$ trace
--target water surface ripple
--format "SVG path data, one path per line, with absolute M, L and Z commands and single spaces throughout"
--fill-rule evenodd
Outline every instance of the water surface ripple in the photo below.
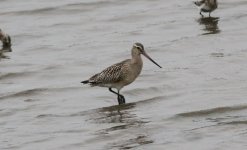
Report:
M 211 14 L 212 18 L 201 18 L 198 10 L 191 1 L 176 0 L 167 2 L 162 0 L 69 0 L 28 0 L 24 1 L 14 0 L 0 0 L 0 28 L 10 35 L 13 41 L 12 52 L 0 49 L 0 150 L 33 150 L 34 148 L 42 150 L 55 150 L 102 149 L 106 150 L 143 149 L 160 149 L 179 150 L 183 149 L 224 150 L 242 150 L 247 148 L 247 100 L 247 65 L 246 31 L 247 17 L 246 9 L 247 5 L 246 0 L 229 0 L 219 1 L 219 8 Z M 164 68 L 160 69 L 144 58 L 144 67 L 141 74 L 134 83 L 126 87 L 122 91 L 126 98 L 127 105 L 117 106 L 117 97 L 104 88 L 83 86 L 79 82 L 110 65 L 130 57 L 130 48 L 134 42 L 140 42 L 144 44 L 146 51 Z

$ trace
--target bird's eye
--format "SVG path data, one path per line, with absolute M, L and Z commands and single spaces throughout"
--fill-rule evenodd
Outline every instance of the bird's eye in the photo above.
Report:
M 142 48 L 138 46 L 137 48 L 138 50 L 142 51 Z

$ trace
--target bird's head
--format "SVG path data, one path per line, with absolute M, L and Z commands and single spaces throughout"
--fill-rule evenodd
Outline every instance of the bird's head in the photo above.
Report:
M 135 55 L 139 55 L 145 53 L 144 48 L 144 46 L 140 43 L 135 43 L 133 46 L 132 50 L 132 54 Z
M 152 62 L 158 66 L 158 67 L 163 68 L 155 62 L 149 55 L 145 52 L 144 47 L 141 43 L 136 43 L 133 45 L 132 52 L 132 56 L 141 55 L 141 54 L 145 56 L 147 58 Z

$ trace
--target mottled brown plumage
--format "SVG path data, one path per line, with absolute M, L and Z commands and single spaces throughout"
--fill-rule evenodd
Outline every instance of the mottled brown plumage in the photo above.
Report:
M 142 44 L 140 43 L 135 43 L 133 46 L 131 53 L 132 55 L 132 59 L 128 59 L 123 61 L 119 63 L 117 63 L 105 69 L 101 72 L 92 76 L 92 77 L 87 80 L 80 82 L 85 84 L 89 84 L 92 86 L 108 87 L 111 92 L 118 95 L 118 99 L 120 105 L 121 104 L 125 103 L 125 99 L 123 95 L 119 94 L 119 91 L 125 86 L 131 83 L 138 77 L 141 72 L 143 64 L 142 59 L 140 55 L 142 54 L 154 63 L 161 68 L 161 66 L 160 66 L 147 55 Z M 117 92 L 114 91 L 110 88 L 116 88 Z
M 123 79 L 124 77 L 124 72 L 126 64 L 126 62 L 130 61 L 130 59 L 123 61 L 119 63 L 113 65 L 107 68 L 100 73 L 96 74 L 89 79 L 89 83 L 93 86 L 104 86 L 104 84 L 117 83 Z

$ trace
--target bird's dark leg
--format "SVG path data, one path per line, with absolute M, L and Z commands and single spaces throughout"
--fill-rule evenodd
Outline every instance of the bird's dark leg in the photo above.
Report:
M 118 101 L 119 105 L 122 104 L 126 103 L 125 102 L 125 99 L 123 95 L 119 94 L 119 90 L 118 92 L 113 91 L 110 87 L 109 90 L 109 91 L 117 95 L 118 95 Z
M 211 12 L 209 12 L 209 17 L 211 17 L 211 14 L 210 16 Z
M 109 91 L 117 95 L 120 95 L 118 93 L 114 91 L 110 88 L 109 87 Z
M 121 102 L 121 104 L 124 104 L 125 103 L 125 99 L 123 95 L 119 94 L 119 90 L 118 90 L 118 99 Z M 120 104 L 120 103 L 119 104 Z

